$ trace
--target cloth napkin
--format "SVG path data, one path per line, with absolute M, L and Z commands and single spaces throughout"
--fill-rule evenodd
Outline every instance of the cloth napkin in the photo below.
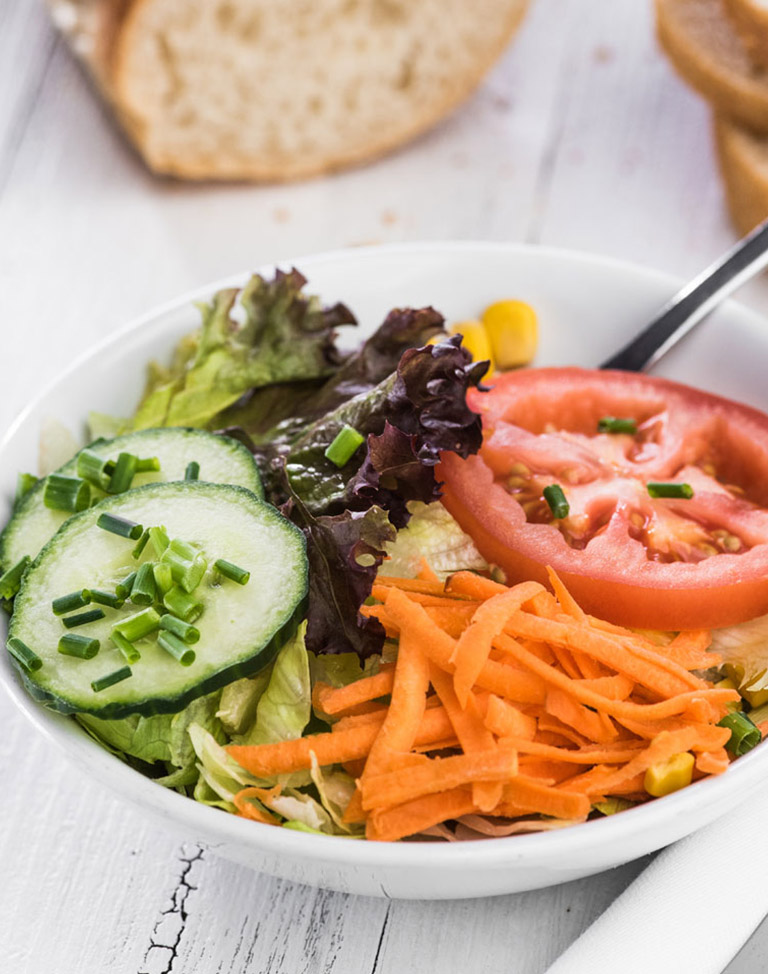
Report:
M 731 813 L 663 851 L 571 947 L 548 969 L 547 974 L 592 974 L 596 971 L 618 970 L 623 974 L 721 974 L 768 912 L 768 789 L 762 788 Z

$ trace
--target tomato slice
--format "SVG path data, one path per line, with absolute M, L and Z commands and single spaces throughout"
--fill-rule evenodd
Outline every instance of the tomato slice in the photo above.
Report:
M 479 454 L 463 460 L 455 454 L 443 454 L 437 476 L 444 481 L 443 503 L 474 541 L 484 557 L 505 571 L 510 582 L 531 579 L 547 582 L 546 565 L 554 568 L 585 610 L 613 622 L 634 627 L 671 630 L 725 627 L 768 612 L 768 416 L 746 406 L 664 379 L 628 373 L 565 368 L 519 370 L 496 378 L 490 393 L 470 392 L 470 405 L 483 416 L 484 441 Z M 648 482 L 688 483 L 694 491 L 692 498 L 651 498 Z M 556 520 L 543 495 L 545 486 L 559 483 L 570 506 L 568 516 Z M 607 416 L 634 419 L 636 433 L 599 433 L 598 421 Z

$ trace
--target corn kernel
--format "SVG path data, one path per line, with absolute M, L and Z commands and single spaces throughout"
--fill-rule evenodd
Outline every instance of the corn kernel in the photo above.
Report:
M 749 703 L 752 708 L 756 708 L 768 703 L 768 688 L 756 690 L 744 689 L 739 691 L 744 699 Z M 738 705 L 735 709 L 741 709 Z
M 731 678 L 725 678 L 716 683 L 715 686 L 718 689 L 722 689 L 739 690 L 737 685 Z M 735 712 L 741 710 L 742 704 L 738 701 L 733 701 L 727 704 L 727 708 L 729 712 Z
M 538 338 L 538 328 L 536 312 L 527 304 L 518 300 L 503 300 L 490 305 L 483 311 L 482 322 L 486 328 L 497 369 L 508 369 L 527 364 L 532 360 L 537 350 Z
M 468 320 L 451 325 L 449 329 L 450 334 L 461 334 L 463 338 L 463 346 L 468 350 L 474 361 L 491 360 L 489 372 L 495 371 L 494 359 L 488 334 L 482 322 L 475 320 Z
M 645 773 L 644 786 L 646 792 L 655 797 L 661 797 L 687 786 L 691 783 L 695 757 L 689 752 L 684 752 L 672 756 L 669 760 L 652 765 Z

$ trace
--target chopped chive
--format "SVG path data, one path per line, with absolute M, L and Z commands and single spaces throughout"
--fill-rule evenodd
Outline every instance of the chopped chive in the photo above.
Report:
M 224 559 L 220 559 L 216 561 L 214 566 L 219 573 L 225 577 L 242 585 L 246 585 L 250 577 L 250 572 Z
M 184 481 L 196 481 L 199 479 L 200 465 L 197 461 L 192 461 L 186 466 Z
M 163 554 L 161 562 L 169 566 L 174 580 L 179 585 L 187 592 L 191 593 L 197 588 L 205 574 L 208 566 L 207 560 L 197 549 L 186 543 L 174 539 Z
M 14 499 L 14 507 L 18 506 L 27 493 L 37 484 L 38 478 L 32 474 L 24 473 L 19 473 L 17 477 L 17 484 Z
M 160 624 L 160 630 L 166 630 L 181 639 L 188 644 L 194 644 L 198 642 L 200 638 L 200 633 L 197 628 L 181 619 L 169 613 L 162 616 Z
M 84 589 L 79 591 L 54 599 L 52 603 L 52 610 L 55 615 L 60 616 L 84 607 L 88 605 L 94 600 L 91 591 L 87 589 Z
M 569 504 L 560 485 L 556 484 L 552 484 L 544 488 L 543 495 L 554 517 L 558 519 L 567 517 L 569 513 Z
M 162 563 L 155 563 L 153 566 L 153 571 L 155 582 L 161 598 L 174 586 L 174 583 L 170 566 Z
M 130 598 L 134 604 L 148 606 L 154 602 L 156 593 L 156 586 L 153 571 L 153 565 L 149 562 L 145 562 L 138 570 L 132 589 Z
M 116 462 L 112 460 L 107 460 L 104 464 L 104 473 L 109 477 L 111 477 L 115 470 L 116 466 Z
M 161 468 L 159 458 L 155 457 L 149 458 L 141 458 L 137 460 L 136 471 L 137 473 L 150 472 L 158 472 Z
M 119 649 L 128 664 L 132 664 L 138 661 L 141 655 L 138 649 L 127 639 L 120 632 L 113 629 L 111 633 L 110 637 L 115 646 Z
M 157 557 L 160 558 L 168 547 L 170 543 L 168 535 L 164 527 L 160 526 L 148 528 L 149 532 L 149 537 L 155 551 Z
M 84 449 L 77 455 L 77 475 L 99 489 L 106 490 L 109 481 L 109 477 L 105 471 L 106 460 L 93 451 L 88 449 Z
M 142 534 L 132 552 L 132 557 L 138 560 L 141 556 L 149 540 L 149 529 L 146 529 Z
M 647 489 L 649 496 L 653 498 L 672 498 L 689 499 L 694 496 L 694 492 L 691 486 L 686 483 L 647 482 Z
M 80 478 L 64 476 L 59 474 L 51 474 L 47 478 L 43 494 L 44 505 L 50 509 L 75 513 L 87 509 L 90 504 L 90 487 L 88 483 Z
M 203 605 L 200 603 L 178 586 L 174 586 L 171 590 L 166 593 L 163 599 L 163 604 L 171 613 L 187 622 L 193 622 L 203 613 Z
M 104 530 L 124 538 L 132 540 L 137 540 L 143 535 L 143 526 L 138 523 L 122 517 L 105 512 L 100 515 L 97 521 L 97 526 Z
M 25 556 L 7 571 L 0 576 L 0 598 L 12 600 L 19 591 L 24 574 L 30 562 L 29 556 Z
M 43 664 L 41 658 L 20 639 L 17 637 L 12 637 L 7 641 L 6 646 L 10 654 L 22 665 L 30 672 L 39 670 Z
M 189 648 L 186 643 L 169 631 L 159 633 L 157 641 L 159 646 L 176 659 L 182 666 L 190 666 L 194 661 L 196 656 L 195 651 Z
M 123 452 L 119 454 L 114 470 L 111 475 L 107 488 L 108 493 L 113 494 L 121 493 L 126 491 L 130 488 L 138 466 L 138 458 L 131 454 Z
M 62 618 L 63 625 L 68 629 L 76 628 L 99 620 L 105 618 L 105 612 L 100 608 L 95 608 L 79 614 Z
M 132 676 L 132 671 L 130 667 L 126 665 L 91 682 L 91 687 L 94 692 L 99 692 L 112 686 Z
M 134 571 L 127 576 L 120 582 L 116 586 L 115 592 L 118 599 L 124 601 L 129 598 L 136 578 L 136 572 Z
M 325 457 L 340 468 L 346 465 L 363 442 L 365 438 L 355 429 L 349 425 L 345 425 L 324 452 Z
M 724 747 L 737 756 L 743 755 L 760 743 L 762 738 L 761 732 L 748 715 L 741 711 L 737 711 L 728 714 L 719 721 L 718 726 L 728 728 L 731 732 L 731 737 Z
M 98 639 L 72 633 L 66 633 L 59 638 L 58 647 L 58 652 L 61 654 L 82 659 L 91 659 L 95 657 L 99 651 L 100 647 L 100 643 Z
M 160 616 L 153 607 L 147 607 L 141 611 L 121 620 L 112 627 L 112 632 L 118 632 L 128 640 L 132 642 L 145 637 L 159 628 Z
M 90 590 L 90 601 L 102 605 L 115 609 L 119 609 L 123 607 L 124 601 L 115 594 L 108 592 L 97 590 Z
M 609 416 L 604 416 L 598 422 L 598 432 L 603 433 L 628 434 L 634 435 L 637 431 L 637 424 L 635 420 L 628 418 L 620 418 Z
M 200 553 L 200 549 L 190 543 L 177 539 L 173 539 L 170 543 L 171 550 L 185 560 L 192 561 Z

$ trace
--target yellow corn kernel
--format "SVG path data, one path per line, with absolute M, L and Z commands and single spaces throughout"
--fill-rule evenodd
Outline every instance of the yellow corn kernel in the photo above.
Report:
M 738 690 L 737 684 L 730 678 L 725 678 L 716 683 L 715 686 L 718 689 L 725 689 Z M 727 704 L 727 708 L 729 712 L 733 712 L 741 710 L 741 706 L 740 702 L 734 701 Z M 766 699 L 768 699 L 768 694 L 766 694 Z
M 762 688 L 764 689 L 754 690 L 745 689 L 739 691 L 742 697 L 749 703 L 752 708 L 756 708 L 768 703 L 768 688 Z M 738 706 L 733 709 L 742 709 Z
M 448 330 L 451 335 L 459 334 L 463 335 L 463 345 L 470 353 L 474 361 L 491 360 L 489 372 L 495 371 L 494 359 L 488 334 L 482 322 L 475 320 L 468 320 L 451 325 Z
M 518 300 L 503 300 L 488 306 L 482 314 L 482 322 L 485 326 L 497 369 L 509 369 L 530 363 L 536 353 L 538 341 L 538 328 L 536 312 L 527 304 Z
M 661 797 L 687 786 L 691 783 L 694 764 L 694 756 L 689 752 L 684 752 L 672 756 L 669 760 L 652 765 L 645 773 L 644 786 L 646 792 L 655 797 Z

